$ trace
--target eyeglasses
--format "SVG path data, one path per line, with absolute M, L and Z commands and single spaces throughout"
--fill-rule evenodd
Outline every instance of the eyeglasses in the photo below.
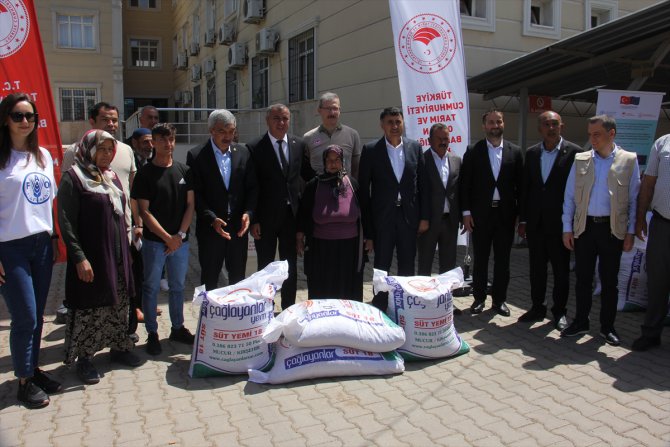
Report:
M 29 112 L 25 113 L 21 112 L 10 112 L 9 116 L 13 122 L 18 123 L 19 123 L 23 122 L 24 118 L 29 122 L 35 122 L 38 118 L 38 114 Z

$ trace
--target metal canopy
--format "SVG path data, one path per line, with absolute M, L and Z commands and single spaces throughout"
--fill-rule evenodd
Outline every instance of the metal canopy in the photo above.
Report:
M 670 100 L 670 0 L 657 4 L 540 49 L 469 79 L 468 88 L 470 92 L 483 94 L 486 101 L 500 96 L 516 96 L 525 88 L 530 95 L 541 95 L 559 99 L 596 102 L 598 88 L 666 92 L 665 101 Z

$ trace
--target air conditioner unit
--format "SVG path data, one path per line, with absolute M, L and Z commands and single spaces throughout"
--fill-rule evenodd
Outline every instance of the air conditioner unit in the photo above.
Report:
M 279 33 L 275 30 L 271 28 L 262 28 L 256 35 L 256 53 L 267 54 L 276 52 L 276 45 L 279 40 Z
M 229 45 L 235 41 L 236 36 L 234 23 L 223 23 L 219 29 L 219 43 L 225 45 Z
M 191 104 L 192 102 L 192 92 L 188 91 L 183 91 L 182 99 L 184 104 Z
M 178 53 L 177 58 L 177 69 L 181 69 L 183 70 L 187 69 L 188 63 L 188 57 L 185 51 L 180 53 Z
M 213 47 L 215 45 L 216 41 L 217 34 L 215 29 L 211 29 L 207 30 L 204 36 L 204 45 L 209 47 Z
M 215 65 L 215 58 L 211 58 L 204 61 L 204 72 L 205 76 L 209 77 L 213 75 L 214 75 L 216 63 Z
M 228 54 L 228 64 L 229 68 L 242 68 L 246 66 L 246 48 L 244 44 L 240 43 L 235 43 L 230 46 Z
M 200 80 L 201 76 L 201 66 L 198 64 L 191 66 L 191 80 L 192 82 L 196 82 Z
M 182 102 L 183 98 L 183 92 L 184 91 L 178 90 L 174 92 L 174 96 L 175 102 Z
M 243 12 L 244 18 L 244 22 L 249 23 L 259 23 L 264 17 L 265 9 L 263 0 L 243 0 L 244 8 Z
M 195 42 L 192 42 L 190 46 L 190 56 L 194 56 L 198 55 L 199 51 L 199 44 Z

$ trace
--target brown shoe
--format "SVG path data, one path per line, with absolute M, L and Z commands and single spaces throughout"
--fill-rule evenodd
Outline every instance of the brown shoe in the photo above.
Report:
M 136 310 L 135 308 L 137 320 L 138 323 L 142 323 L 146 320 L 144 320 L 144 315 L 141 309 L 137 308 Z
M 162 309 L 157 307 L 156 311 L 156 315 L 159 316 L 161 316 L 163 312 Z

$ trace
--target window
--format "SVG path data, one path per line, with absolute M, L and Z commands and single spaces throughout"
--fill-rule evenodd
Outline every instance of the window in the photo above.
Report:
M 148 39 L 131 39 L 129 44 L 131 61 L 130 66 L 135 67 L 145 67 L 156 68 L 160 66 L 159 63 L 160 46 L 158 40 Z
M 226 98 L 225 105 L 227 109 L 238 109 L 238 74 L 236 70 L 226 70 L 225 89 L 225 96 Z
M 237 13 L 238 7 L 238 0 L 224 0 L 224 18 L 226 19 L 233 15 Z
M 208 77 L 206 86 L 207 90 L 206 94 L 207 108 L 210 109 L 216 109 L 216 84 L 215 80 L 217 79 L 213 76 L 209 78 Z
M 60 112 L 60 121 L 85 121 L 88 117 L 88 110 L 97 103 L 97 88 L 59 88 Z
M 78 49 L 96 49 L 97 19 L 96 15 L 66 15 L 56 14 L 57 28 L 57 40 L 59 48 Z
M 200 85 L 196 85 L 193 89 L 193 103 L 192 105 L 194 109 L 198 109 L 202 107 L 201 92 L 201 87 Z M 194 120 L 196 121 L 200 121 L 201 119 L 201 111 L 194 111 Z
M 493 0 L 461 0 L 460 4 L 461 24 L 464 29 L 495 32 L 495 4 Z
M 193 15 L 192 20 L 192 37 L 191 42 L 195 44 L 199 44 L 200 40 L 200 19 L 198 14 L 197 12 Z
M 289 40 L 289 102 L 294 102 L 308 100 L 314 98 L 315 75 L 314 60 L 314 30 L 313 28 Z
M 129 8 L 146 9 L 158 9 L 160 6 L 160 0 L 129 0 Z
M 560 39 L 561 35 L 561 2 L 558 0 L 524 0 L 524 12 L 523 35 L 550 38 Z
M 207 9 L 206 14 L 207 26 L 207 30 L 216 30 L 216 0 L 208 0 L 206 5 Z
M 172 40 L 172 63 L 174 67 L 177 63 L 178 55 L 178 47 L 177 42 L 178 44 L 178 39 L 177 35 L 175 35 Z
M 252 59 L 252 108 L 264 108 L 268 106 L 269 80 L 269 58 L 265 56 L 257 56 Z
M 585 29 L 587 30 L 611 21 L 617 18 L 618 10 L 616 0 L 586 0 L 585 4 L 586 14 L 586 24 Z

